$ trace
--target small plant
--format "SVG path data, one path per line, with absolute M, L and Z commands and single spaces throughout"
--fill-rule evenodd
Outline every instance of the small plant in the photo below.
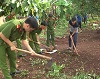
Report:
M 24 77 L 28 75 L 29 73 L 29 71 L 25 69 L 21 72 L 20 77 Z
M 58 77 L 56 78 L 62 77 L 60 76 L 65 76 L 62 72 L 61 74 L 61 70 L 66 66 L 64 64 L 60 65 L 58 65 L 55 63 L 53 63 L 52 67 L 51 65 L 51 69 L 48 73 L 47 76 L 51 76 L 51 77 L 55 78 Z M 61 79 L 62 78 L 60 78 L 60 79 Z M 63 79 L 64 79 L 64 78 L 63 77 Z
M 88 75 L 84 73 L 80 73 L 78 72 L 77 71 L 76 76 L 75 76 L 71 79 L 88 79 Z
M 41 78 L 41 75 L 38 74 L 36 77 L 32 77 L 32 79 L 37 79 Z
M 32 79 L 41 79 L 41 77 L 45 74 L 45 70 L 41 69 L 40 71 L 39 69 L 35 76 L 32 76 Z M 34 72 L 33 71 L 33 73 L 34 73 Z M 44 78 L 43 77 L 43 79 L 44 79 Z
M 39 59 L 33 60 L 31 57 L 30 60 L 32 66 L 39 64 L 45 65 L 47 62 L 48 61 Z
M 90 74 L 81 72 L 77 72 L 75 77 L 74 75 L 72 78 L 73 79 L 100 79 L 100 76 L 98 76 L 94 74 Z

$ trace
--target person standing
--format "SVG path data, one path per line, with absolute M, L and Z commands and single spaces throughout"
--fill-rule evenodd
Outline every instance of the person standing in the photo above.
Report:
M 37 19 L 31 18 L 27 18 L 24 22 L 20 20 L 11 20 L 5 23 L 0 26 L 0 67 L 4 76 L 5 79 L 12 79 L 12 75 L 19 73 L 20 72 L 16 71 L 16 52 L 15 54 L 16 49 L 17 49 L 13 43 L 13 41 L 15 41 L 20 38 L 22 41 L 22 42 L 27 49 L 31 52 L 33 52 L 29 54 L 34 55 L 36 54 L 32 49 L 28 43 L 26 39 L 26 32 L 30 32 L 36 29 L 37 27 L 38 29 L 38 24 L 36 20 Z M 6 61 L 6 57 L 8 57 L 10 67 L 10 71 L 9 71 Z M 9 56 L 6 56 L 7 55 Z
M 77 18 L 75 17 L 74 17 L 69 21 L 68 26 L 70 28 L 70 32 L 68 40 L 69 46 L 69 48 L 67 49 L 72 50 L 73 48 L 75 54 L 77 52 L 74 50 L 74 46 L 72 49 L 72 42 L 71 38 L 72 38 L 75 46 L 76 47 L 78 35 L 78 28 L 79 26 L 77 22 Z
M 85 13 L 84 18 L 84 24 L 88 23 L 87 22 L 87 15 Z
M 48 23 L 47 28 L 47 46 L 49 47 L 51 42 L 52 45 L 54 49 L 55 48 L 55 44 L 54 40 L 55 36 L 54 32 L 55 26 L 55 21 L 53 17 L 53 14 L 50 13 L 48 16 L 49 18 L 47 20 L 47 25 Z

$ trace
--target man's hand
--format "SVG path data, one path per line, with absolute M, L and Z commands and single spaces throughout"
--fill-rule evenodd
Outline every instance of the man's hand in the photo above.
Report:
M 72 38 L 72 35 L 70 35 L 70 38 Z
M 12 51 L 16 50 L 16 47 L 14 45 L 10 47 Z
M 34 50 L 31 54 L 33 56 L 37 54 L 36 52 L 35 54 Z

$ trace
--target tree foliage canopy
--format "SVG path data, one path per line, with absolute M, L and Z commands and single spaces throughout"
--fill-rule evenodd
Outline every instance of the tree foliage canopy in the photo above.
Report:
M 58 11 L 58 15 L 60 12 L 60 16 L 61 15 L 65 13 L 72 14 L 73 12 L 74 14 L 77 13 L 85 14 L 83 13 L 95 14 L 99 15 L 100 13 L 100 0 L 0 0 L 0 9 L 3 9 L 4 11 L 3 15 L 4 14 L 7 15 L 11 13 L 13 11 L 17 14 L 28 15 L 29 10 L 33 8 L 41 14 L 43 11 L 43 10 L 47 10 L 47 9 L 51 10 L 52 6 L 52 5 L 56 5 L 58 9 L 56 9 L 56 14 Z

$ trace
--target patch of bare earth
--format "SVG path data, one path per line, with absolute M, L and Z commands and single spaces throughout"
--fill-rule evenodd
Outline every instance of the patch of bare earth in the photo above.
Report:
M 56 47 L 58 51 L 59 52 L 57 52 L 53 54 L 46 54 L 44 55 L 51 56 L 53 58 L 53 62 L 56 62 L 58 65 L 65 64 L 65 67 L 62 72 L 64 72 L 66 74 L 70 75 L 74 75 L 77 73 L 75 72 L 84 71 L 90 73 L 94 73 L 98 75 L 100 75 L 100 34 L 97 34 L 96 31 L 83 30 L 82 33 L 79 33 L 77 45 L 78 53 L 79 51 L 80 56 L 72 56 L 72 52 L 68 52 L 67 47 L 68 49 L 68 37 L 66 38 L 56 38 L 55 43 L 56 43 Z M 48 68 L 47 65 L 38 64 L 33 66 L 32 66 L 30 62 L 30 58 L 35 59 L 33 60 L 37 60 L 39 58 L 37 57 L 33 57 L 29 55 L 28 54 L 25 58 L 17 59 L 21 62 L 17 63 L 19 65 L 18 68 L 19 70 L 23 70 L 25 69 L 29 71 L 28 75 L 27 75 L 22 78 L 18 75 L 14 78 L 16 79 L 41 79 L 40 77 L 38 78 L 34 78 L 40 74 L 42 78 L 43 79 L 53 79 L 51 78 L 46 78 L 46 75 L 49 70 L 46 68 Z M 2 76 L 1 70 L 0 72 L 0 79 L 3 79 Z M 41 47 L 46 47 L 43 45 L 41 45 Z M 44 39 L 40 39 L 44 41 L 46 40 Z M 41 70 L 42 72 L 42 73 L 40 72 Z

